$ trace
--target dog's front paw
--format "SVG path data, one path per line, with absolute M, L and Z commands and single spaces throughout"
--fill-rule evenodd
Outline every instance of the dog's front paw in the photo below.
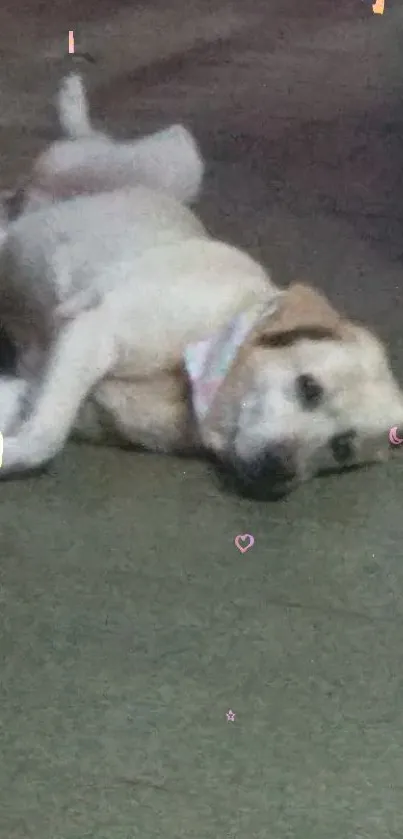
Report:
M 16 437 L 4 437 L 1 433 L 0 440 L 0 479 L 3 479 L 16 472 L 20 471 L 17 466 L 19 459 L 18 447 L 16 444 Z
M 36 470 L 48 463 L 57 452 L 50 446 L 47 436 L 34 436 L 28 433 L 22 431 L 14 436 L 1 436 L 1 455 L 0 480 L 7 478 L 13 475 L 17 475 Z

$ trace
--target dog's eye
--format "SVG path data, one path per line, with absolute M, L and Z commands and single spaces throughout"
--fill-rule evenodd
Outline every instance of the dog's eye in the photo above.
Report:
M 349 431 L 339 435 L 336 435 L 330 442 L 332 453 L 334 458 L 339 465 L 345 464 L 353 458 L 354 454 L 354 447 L 353 443 L 355 435 L 353 431 Z
M 297 389 L 299 397 L 305 407 L 312 409 L 319 405 L 323 396 L 323 389 L 320 383 L 312 376 L 308 374 L 298 376 L 297 383 Z

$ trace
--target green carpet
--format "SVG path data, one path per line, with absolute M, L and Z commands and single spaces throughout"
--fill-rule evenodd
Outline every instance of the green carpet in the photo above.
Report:
M 376 494 L 371 478 L 358 473 L 312 484 L 274 507 L 222 497 L 204 465 L 150 456 L 70 446 L 52 475 L 2 487 L 1 525 L 3 556 L 1 564 L 2 661 L 1 670 L 1 790 L 0 835 L 12 839 L 96 839 L 236 837 L 397 837 L 403 835 L 401 780 L 403 771 L 402 678 L 403 605 L 402 520 L 396 482 L 403 477 L 403 462 L 376 471 Z M 246 531 L 256 538 L 253 547 L 243 555 L 234 546 L 235 535 Z M 235 721 L 227 721 L 227 711 L 234 711 Z

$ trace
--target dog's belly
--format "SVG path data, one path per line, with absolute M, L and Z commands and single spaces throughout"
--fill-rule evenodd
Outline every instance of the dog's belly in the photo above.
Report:
M 0 265 L 0 299 L 12 295 L 26 301 L 24 305 L 49 312 L 73 296 L 94 288 L 102 294 L 116 287 L 121 274 L 113 268 L 121 261 L 131 261 L 148 249 L 172 241 L 179 241 L 191 235 L 204 236 L 204 229 L 190 211 L 167 196 L 155 194 L 144 187 L 102 195 L 80 197 L 19 218 L 10 226 L 7 240 L 1 252 Z

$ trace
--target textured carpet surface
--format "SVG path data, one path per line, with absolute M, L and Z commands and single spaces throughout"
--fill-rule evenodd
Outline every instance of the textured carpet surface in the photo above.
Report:
M 397 448 L 389 465 L 312 482 L 281 503 L 263 506 L 223 495 L 206 464 L 71 445 L 43 477 L 1 485 L 0 642 L 0 836 L 9 839 L 399 839 L 403 836 L 402 780 L 403 776 L 403 448 Z M 67 31 L 76 25 L 82 48 L 98 52 L 98 64 L 85 68 L 99 121 L 128 136 L 184 119 L 198 136 L 210 166 L 200 210 L 211 229 L 263 258 L 280 284 L 301 275 L 324 289 L 341 307 L 371 323 L 391 344 L 397 374 L 402 361 L 402 209 L 403 135 L 401 59 L 403 12 L 386 0 L 384 16 L 372 15 L 369 3 L 347 0 L 329 12 L 327 3 L 315 1 L 256 3 L 253 14 L 221 6 L 216 30 L 197 3 L 171 6 L 166 20 L 162 3 L 144 9 L 122 3 L 116 20 L 105 2 L 96 7 L 56 3 L 51 14 L 39 3 L 20 10 L 18 39 L 12 6 L 2 11 L 1 45 L 9 73 L 2 80 L 0 126 L 1 175 L 6 186 L 56 129 L 47 103 L 66 65 Z M 252 533 L 255 545 L 243 555 L 234 546 L 236 534 Z M 105 35 L 110 30 L 122 45 L 122 68 Z M 147 41 L 152 9 L 162 37 Z M 195 35 L 180 24 L 191 13 Z

